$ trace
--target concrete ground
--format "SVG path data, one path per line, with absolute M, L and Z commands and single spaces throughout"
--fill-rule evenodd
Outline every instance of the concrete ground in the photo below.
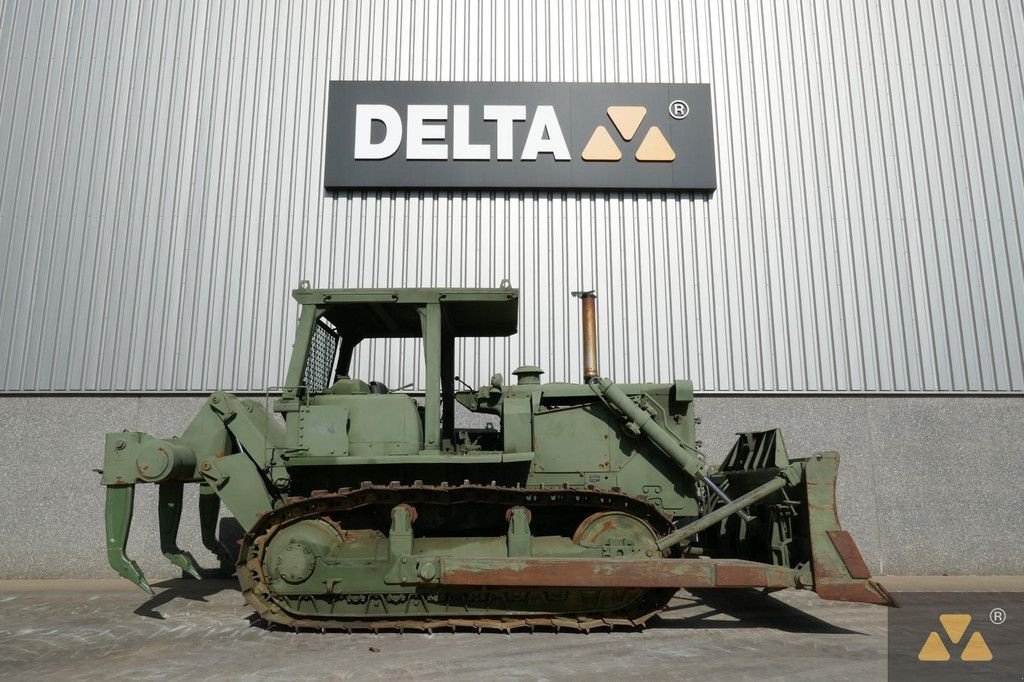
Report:
M 319 634 L 272 631 L 250 624 L 249 612 L 232 580 L 158 582 L 156 597 L 149 598 L 123 580 L 94 581 L 0 581 L 0 677 L 15 679 L 163 679 L 189 677 L 193 679 L 414 678 L 453 679 L 519 679 L 704 677 L 723 680 L 764 679 L 883 679 L 886 672 L 886 608 L 876 606 L 822 601 L 812 593 L 789 590 L 766 596 L 752 590 L 679 593 L 662 616 L 641 632 L 476 634 L 472 632 L 421 634 Z M 895 578 L 881 579 L 890 591 L 976 590 L 991 591 L 1024 591 L 1024 578 Z

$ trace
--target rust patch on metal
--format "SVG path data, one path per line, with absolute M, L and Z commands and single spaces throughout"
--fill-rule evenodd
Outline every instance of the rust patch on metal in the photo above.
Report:
M 756 566 L 720 564 L 715 568 L 715 582 L 717 586 L 724 587 L 765 587 L 767 582 L 765 572 L 762 567 Z
M 848 577 L 836 568 L 833 563 L 824 561 L 816 557 L 813 561 L 813 574 L 816 584 L 823 579 L 840 579 L 844 580 Z
M 742 563 L 728 563 L 724 561 L 716 564 L 716 587 L 773 587 L 784 588 L 797 586 L 795 573 L 791 570 L 784 567 Z
M 792 570 L 748 564 L 729 560 L 720 561 L 676 559 L 654 560 L 588 559 L 446 559 L 441 583 L 448 585 L 477 586 L 564 587 L 671 588 L 750 587 L 792 587 L 796 583 Z
M 712 587 L 715 581 L 709 566 L 690 565 L 686 560 L 676 560 L 554 559 L 471 559 L 461 560 L 446 559 L 441 583 L 449 585 L 478 586 L 565 587 L 643 587 L 647 588 L 666 587 Z
M 877 604 L 888 606 L 897 606 L 896 602 L 887 590 L 879 584 L 871 580 L 850 580 L 850 581 L 816 584 L 815 591 L 821 598 L 829 600 Z
M 571 541 L 575 544 L 580 544 L 581 535 L 583 530 L 587 528 L 594 520 L 606 513 L 603 510 L 592 514 L 585 518 L 579 525 L 574 533 Z
M 849 532 L 844 530 L 829 530 L 827 533 L 851 577 L 857 579 L 869 579 L 871 575 L 855 542 Z

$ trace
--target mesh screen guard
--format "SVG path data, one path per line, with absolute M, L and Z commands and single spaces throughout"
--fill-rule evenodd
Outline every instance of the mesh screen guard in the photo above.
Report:
M 340 337 L 336 328 L 324 319 L 320 317 L 314 328 L 303 373 L 302 381 L 309 395 L 321 394 L 330 386 L 338 349 Z

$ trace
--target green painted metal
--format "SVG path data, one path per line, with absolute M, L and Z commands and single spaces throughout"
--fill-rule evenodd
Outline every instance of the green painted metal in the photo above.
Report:
M 599 376 L 586 384 L 542 383 L 540 367 L 520 366 L 510 386 L 498 374 L 477 390 L 456 390 L 455 340 L 467 336 L 505 336 L 516 332 L 519 295 L 516 289 L 311 289 L 305 284 L 293 293 L 301 308 L 285 385 L 269 411 L 259 402 L 216 391 L 179 437 L 158 438 L 139 432 L 110 433 L 106 438 L 102 483 L 107 487 L 107 547 L 110 564 L 120 574 L 149 592 L 144 574 L 125 554 L 136 483 L 158 484 L 161 549 L 173 565 L 197 579 L 203 570 L 177 543 L 184 484 L 199 483 L 202 542 L 226 568 L 234 558 L 215 535 L 221 502 L 247 533 L 237 560 L 244 593 L 265 619 L 293 625 L 330 626 L 411 617 L 430 624 L 456 615 L 532 624 L 541 619 L 616 617 L 607 622 L 641 622 L 668 600 L 670 586 L 800 586 L 837 598 L 885 601 L 835 514 L 834 480 L 838 458 L 826 455 L 791 461 L 778 431 L 742 434 L 721 466 L 710 466 L 698 447 L 692 383 L 684 379 L 667 384 L 618 384 Z M 422 402 L 363 377 L 350 377 L 352 350 L 368 338 L 422 337 L 427 384 Z M 500 429 L 458 428 L 455 406 L 498 417 Z M 467 586 L 489 588 L 482 575 L 494 581 L 488 596 L 467 596 Z M 547 592 L 541 586 L 578 584 L 578 590 Z
M 191 554 L 180 549 L 177 545 L 177 538 L 182 510 L 184 484 L 180 481 L 165 481 L 159 488 L 158 513 L 161 550 L 167 559 L 186 573 L 196 579 L 200 579 L 200 570 Z
M 643 435 L 659 449 L 674 460 L 684 472 L 695 478 L 699 478 L 705 474 L 705 463 L 698 458 L 696 448 L 692 445 L 688 447 L 667 429 L 660 425 L 656 419 L 657 412 L 644 406 L 641 401 L 636 401 L 607 378 L 597 378 L 590 383 L 597 394 L 617 408 L 625 418 L 627 430 L 635 436 Z
M 201 482 L 199 498 L 199 517 L 202 545 L 219 559 L 219 566 L 222 571 L 231 571 L 234 563 L 234 555 L 217 539 L 217 528 L 221 503 L 220 498 L 209 484 Z
M 774 492 L 778 491 L 789 483 L 786 477 L 780 475 L 749 492 L 734 501 L 729 502 L 694 521 L 662 538 L 658 543 L 659 550 L 669 549 L 702 531 L 723 521 L 731 515 L 755 503 Z
M 105 509 L 107 556 L 109 564 L 118 574 L 132 582 L 151 595 L 154 594 L 137 563 L 126 556 L 126 547 L 133 513 L 135 485 L 108 485 L 106 489 L 106 500 Z

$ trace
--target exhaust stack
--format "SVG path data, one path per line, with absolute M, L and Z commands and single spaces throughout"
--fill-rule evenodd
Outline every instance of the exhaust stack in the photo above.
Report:
M 599 376 L 597 353 L 596 297 L 596 293 L 591 290 L 571 292 L 573 296 L 581 299 L 581 312 L 583 343 L 583 377 L 584 383 L 588 383 L 594 378 Z

